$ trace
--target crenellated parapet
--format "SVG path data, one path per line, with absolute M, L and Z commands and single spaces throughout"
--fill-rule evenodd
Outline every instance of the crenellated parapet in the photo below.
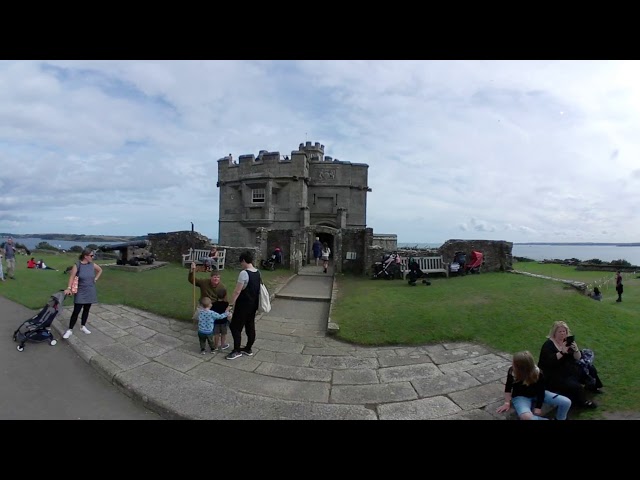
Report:
M 302 152 L 306 154 L 308 161 L 323 161 L 324 157 L 324 145 L 321 145 L 318 141 L 313 144 L 309 140 L 305 143 L 300 143 L 298 150 L 298 152 Z

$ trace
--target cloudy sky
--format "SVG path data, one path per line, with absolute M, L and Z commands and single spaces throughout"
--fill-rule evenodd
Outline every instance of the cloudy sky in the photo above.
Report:
M 449 239 L 481 239 L 520 242 L 640 242 L 640 223 L 635 221 L 640 185 L 640 61 L 386 61 L 378 60 L 358 61 L 29 61 L 0 61 L 0 232 L 19 234 L 54 233 L 134 235 L 192 229 L 215 239 L 218 234 L 217 160 L 231 152 L 235 158 L 264 150 L 289 155 L 304 141 L 325 144 L 325 154 L 341 160 L 369 164 L 367 223 L 377 233 L 396 233 L 400 242 L 441 243 Z

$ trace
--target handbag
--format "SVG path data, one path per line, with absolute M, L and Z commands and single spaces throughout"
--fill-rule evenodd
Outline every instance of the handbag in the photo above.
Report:
M 271 309 L 270 296 L 268 291 L 265 285 L 261 281 L 260 288 L 259 305 L 258 309 L 260 313 L 269 313 Z
M 76 295 L 78 291 L 78 287 L 79 277 L 78 278 L 79 271 L 79 265 L 77 265 L 77 269 L 76 274 L 74 277 L 70 291 L 72 292 L 70 293 Z

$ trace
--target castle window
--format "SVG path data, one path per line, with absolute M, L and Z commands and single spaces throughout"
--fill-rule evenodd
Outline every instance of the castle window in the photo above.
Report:
M 264 203 L 265 201 L 265 189 L 263 188 L 259 188 L 257 189 L 252 189 L 252 203 Z

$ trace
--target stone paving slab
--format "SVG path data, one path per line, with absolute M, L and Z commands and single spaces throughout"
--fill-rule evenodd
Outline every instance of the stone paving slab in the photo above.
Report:
M 464 410 L 469 410 L 484 407 L 487 405 L 496 401 L 496 397 L 504 396 L 504 385 L 498 382 L 489 384 L 481 385 L 449 394 L 449 397 Z
M 349 385 L 372 384 L 380 383 L 376 370 L 372 369 L 360 368 L 362 369 L 338 370 L 333 371 L 333 377 L 332 381 L 333 385 Z
M 431 363 L 408 365 L 394 367 L 380 368 L 378 371 L 381 383 L 412 381 L 418 379 L 428 379 L 436 377 L 441 377 L 442 373 L 436 365 Z
M 337 370 L 345 369 L 368 368 L 377 368 L 378 364 L 377 359 L 365 358 L 358 358 L 350 356 L 313 356 L 310 366 L 314 368 L 319 368 Z
M 332 373 L 330 370 L 304 367 L 297 367 L 265 362 L 261 362 L 261 364 L 255 369 L 255 373 L 263 375 L 283 378 L 293 380 L 321 382 L 330 382 L 332 377 Z
M 327 282 L 324 277 L 298 275 L 295 281 L 290 282 L 286 285 L 278 292 L 277 296 L 283 296 L 292 295 L 304 298 L 323 298 L 327 300 L 331 300 L 331 294 L 333 282 Z
M 307 367 L 311 364 L 312 355 L 294 354 L 262 350 L 253 355 L 256 361 L 276 363 L 278 364 L 285 365 L 303 367 Z
M 440 418 L 461 412 L 461 408 L 446 397 L 439 396 L 437 397 L 427 398 L 413 401 L 389 404 L 381 405 L 378 408 L 380 420 L 427 420 Z
M 108 345 L 95 349 L 98 353 L 119 367 L 124 370 L 128 370 L 149 362 L 149 358 L 136 352 L 133 350 L 121 344 L 118 343 L 114 344 Z
M 411 382 L 420 397 L 426 397 L 444 395 L 474 387 L 482 384 L 472 376 L 466 372 L 456 372 L 449 374 L 442 374 L 430 377 L 413 379 Z
M 281 299 L 277 299 L 272 304 L 272 310 L 267 314 L 262 317 L 267 319 L 274 318 L 296 319 L 301 321 L 306 320 L 311 320 L 320 323 L 328 319 L 329 302 L 319 302 L 311 301 L 307 302 L 298 300 Z
M 188 373 L 195 378 L 212 383 L 220 383 L 226 385 L 232 382 L 235 391 L 288 400 L 328 403 L 330 389 L 327 383 L 308 381 L 298 381 L 266 376 L 254 373 L 241 371 L 234 368 L 227 368 L 209 363 L 200 365 Z
M 417 399 L 417 395 L 410 383 L 406 382 L 369 385 L 336 385 L 331 390 L 331 403 L 364 404 L 375 404 L 395 402 Z

